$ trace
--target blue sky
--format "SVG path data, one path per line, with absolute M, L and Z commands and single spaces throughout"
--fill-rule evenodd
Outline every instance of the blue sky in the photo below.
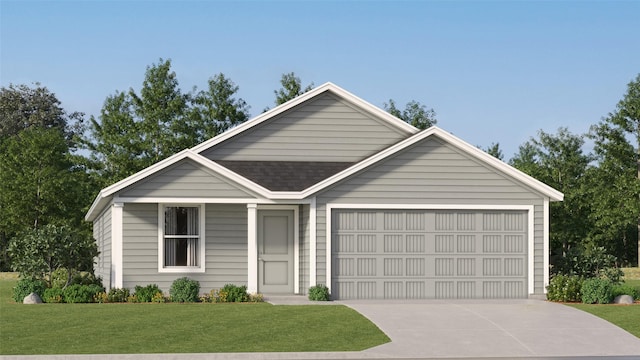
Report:
M 392 98 L 401 106 L 413 99 L 437 110 L 438 125 L 474 145 L 485 147 L 499 141 L 508 160 L 517 150 L 518 146 L 541 129 L 550 133 L 565 125 L 574 133 L 582 133 L 616 107 L 628 84 L 640 71 L 640 1 L 572 1 L 554 2 L 374 1 L 226 2 L 212 1 L 27 1 L 0 0 L 0 85 L 40 82 L 58 96 L 67 111 L 80 111 L 97 116 L 106 97 L 117 90 L 140 89 L 146 67 L 162 58 L 170 58 L 183 91 L 204 87 L 209 76 L 222 72 L 240 87 L 239 95 L 250 105 L 253 117 L 273 103 L 281 74 L 293 71 L 306 83 L 319 85 L 329 80 L 378 107 Z

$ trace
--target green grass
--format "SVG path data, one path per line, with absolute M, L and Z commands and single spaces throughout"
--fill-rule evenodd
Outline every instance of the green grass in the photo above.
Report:
M 274 306 L 265 303 L 251 304 L 56 304 L 30 305 L 16 304 L 10 299 L 15 280 L 5 279 L 0 281 L 0 354 L 6 355 L 23 354 L 102 354 L 125 353 L 196 353 L 219 352 L 298 352 L 321 351 L 358 351 L 389 342 L 389 338 L 372 323 L 353 310 L 344 306 Z
M 587 312 L 606 320 L 619 327 L 640 338 L 640 305 L 599 305 L 577 304 L 567 304 L 567 305 Z
M 640 303 L 633 305 L 611 305 L 568 304 L 567 305 L 590 313 L 603 319 L 608 321 L 617 326 L 640 338 Z M 623 268 L 625 274 L 624 279 L 625 283 L 634 287 L 640 291 L 640 268 Z

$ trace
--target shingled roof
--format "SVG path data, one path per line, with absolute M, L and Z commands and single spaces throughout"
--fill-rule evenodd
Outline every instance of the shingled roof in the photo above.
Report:
M 254 182 L 271 191 L 301 191 L 353 165 L 353 163 L 347 162 L 299 162 L 277 161 L 239 161 L 215 160 L 216 163 Z

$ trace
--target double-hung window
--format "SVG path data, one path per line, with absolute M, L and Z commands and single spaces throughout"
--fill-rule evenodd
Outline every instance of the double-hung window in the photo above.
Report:
M 161 229 L 159 259 L 160 263 L 159 270 L 169 272 L 197 272 L 204 271 L 204 206 L 196 205 L 197 206 L 183 205 L 178 206 L 170 205 L 165 205 L 160 207 Z

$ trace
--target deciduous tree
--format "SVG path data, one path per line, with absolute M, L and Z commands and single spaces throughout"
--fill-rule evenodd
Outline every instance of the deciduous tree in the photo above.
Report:
M 428 108 L 420 103 L 414 100 L 407 103 L 404 110 L 401 110 L 397 108 L 394 100 L 390 99 L 389 102 L 384 104 L 384 107 L 386 111 L 415 127 L 422 130 L 429 128 L 437 123 L 436 114 L 432 108 Z
M 296 76 L 294 72 L 290 72 L 282 75 L 280 82 L 282 87 L 278 90 L 274 90 L 276 97 L 275 104 L 280 105 L 288 101 L 313 89 L 314 85 L 313 82 L 305 87 L 302 86 L 302 82 L 300 78 Z
M 533 138 L 521 146 L 518 153 L 510 162 L 513 166 L 564 193 L 564 202 L 554 202 L 550 204 L 550 239 L 551 261 L 553 265 L 560 262 L 570 249 L 581 244 L 587 237 L 588 232 L 591 227 L 588 215 L 590 211 L 589 202 L 584 200 L 585 196 L 585 176 L 591 159 L 590 155 L 584 154 L 582 149 L 584 142 L 583 136 L 570 133 L 567 128 L 560 128 L 555 135 L 540 131 L 537 138 Z
M 249 119 L 249 107 L 243 99 L 235 97 L 240 88 L 228 78 L 226 78 L 221 72 L 208 80 L 208 86 L 207 90 L 200 91 L 194 99 L 193 120 L 197 134 L 196 143 L 204 141 L 244 122 Z

